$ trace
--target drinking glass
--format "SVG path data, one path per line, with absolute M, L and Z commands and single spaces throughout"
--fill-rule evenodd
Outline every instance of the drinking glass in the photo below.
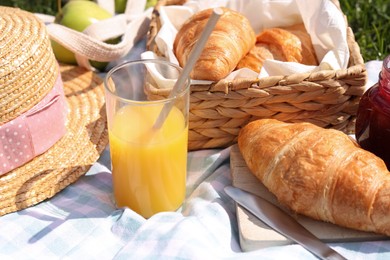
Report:
M 162 60 L 138 60 L 124 63 L 115 67 L 108 72 L 104 80 L 110 151 L 112 170 L 113 192 L 117 207 L 128 207 L 146 218 L 150 217 L 159 212 L 177 210 L 183 202 L 186 192 L 188 129 L 189 103 L 189 92 L 190 78 L 186 79 L 184 84 L 172 89 L 182 70 L 178 65 Z

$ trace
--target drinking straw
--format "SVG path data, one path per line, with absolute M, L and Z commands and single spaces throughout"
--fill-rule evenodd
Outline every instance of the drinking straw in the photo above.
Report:
M 193 68 L 201 53 L 206 43 L 218 20 L 223 13 L 222 8 L 214 8 L 212 14 L 209 19 L 199 39 L 195 45 L 193 50 L 191 52 L 188 60 L 184 67 L 182 72 L 179 76 L 175 84 L 172 89 L 168 98 L 174 97 L 178 92 L 181 85 L 185 82 Z M 169 102 L 164 105 L 153 127 L 155 129 L 159 129 L 163 124 L 172 107 L 173 107 L 173 102 Z

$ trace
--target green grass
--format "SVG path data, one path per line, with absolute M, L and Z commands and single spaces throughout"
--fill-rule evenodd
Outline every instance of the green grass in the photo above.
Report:
M 356 40 L 360 47 L 362 55 L 365 61 L 378 59 L 379 60 L 383 60 L 385 56 L 390 55 L 390 36 L 388 36 L 388 32 L 390 32 L 390 0 L 339 0 L 341 8 L 346 16 L 347 16 L 348 22 L 354 32 Z M 0 0 L 0 5 L 19 7 L 26 10 L 55 15 L 57 8 L 57 0 Z
M 57 0 L 0 0 L 0 5 L 6 6 L 17 7 L 28 11 L 47 14 L 54 15 L 57 11 Z
M 339 0 L 341 8 L 347 17 L 349 25 L 350 25 L 354 32 L 356 40 L 360 47 L 362 55 L 365 61 L 378 59 L 383 60 L 385 56 L 390 55 L 390 38 L 388 34 L 390 31 L 390 0 Z

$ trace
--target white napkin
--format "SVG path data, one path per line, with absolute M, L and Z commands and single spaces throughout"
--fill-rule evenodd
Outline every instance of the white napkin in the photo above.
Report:
M 277 1 L 261 0 L 218 0 L 214 1 L 204 0 L 190 0 L 182 6 L 165 6 L 160 9 L 162 27 L 156 37 L 156 43 L 159 49 L 169 61 L 179 64 L 173 52 L 173 43 L 178 30 L 181 26 L 190 16 L 199 11 L 208 8 L 222 6 L 230 8 L 239 12 L 246 16 L 249 20 L 256 33 L 261 32 L 264 28 L 288 26 L 303 22 L 308 32 L 311 36 L 312 41 L 317 57 L 320 62 L 319 66 L 308 66 L 301 64 L 290 62 L 283 62 L 272 60 L 268 60 L 264 63 L 260 74 L 246 69 L 232 72 L 227 78 L 232 79 L 238 77 L 264 77 L 278 75 L 287 75 L 325 69 L 330 69 L 335 70 L 347 68 L 349 57 L 349 52 L 346 37 L 346 24 L 342 12 L 329 0 L 320 0 L 316 1 L 304 0 L 281 0 Z M 206 80 L 203 84 L 210 84 Z

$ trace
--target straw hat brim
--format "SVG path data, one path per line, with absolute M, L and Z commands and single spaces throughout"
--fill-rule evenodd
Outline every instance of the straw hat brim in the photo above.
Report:
M 69 113 L 67 123 L 67 132 L 57 143 L 44 153 L 22 166 L 12 171 L 0 176 L 0 192 L 1 196 L 0 205 L 0 215 L 2 215 L 24 209 L 50 198 L 86 173 L 92 165 L 98 159 L 108 142 L 108 136 L 106 118 L 103 82 L 101 78 L 95 74 L 80 67 L 61 65 L 60 69 L 63 82 L 65 95 L 68 105 Z

